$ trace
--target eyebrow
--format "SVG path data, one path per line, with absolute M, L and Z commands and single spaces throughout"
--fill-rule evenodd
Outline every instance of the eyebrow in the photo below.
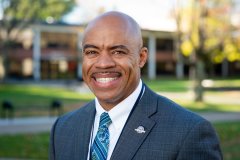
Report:
M 98 49 L 98 47 L 94 45 L 89 44 L 85 44 L 83 47 L 83 51 L 88 48 L 93 48 Z
M 128 51 L 129 49 L 124 45 L 116 45 L 109 47 L 110 50 L 119 49 L 123 49 Z M 92 48 L 98 49 L 100 48 L 96 46 L 91 44 L 85 44 L 83 47 L 83 52 L 85 49 Z
M 108 49 L 112 50 L 117 49 L 121 49 L 128 50 L 128 48 L 124 45 L 114 45 L 116 46 L 112 46 Z

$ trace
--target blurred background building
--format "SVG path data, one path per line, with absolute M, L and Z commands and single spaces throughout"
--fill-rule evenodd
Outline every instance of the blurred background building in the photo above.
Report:
M 0 79 L 3 80 L 15 79 L 20 80 L 28 79 L 37 80 L 49 80 L 68 79 L 72 80 L 81 79 L 81 45 L 82 34 L 87 23 L 92 19 L 101 13 L 112 10 L 122 11 L 131 16 L 139 23 L 142 29 L 144 44 L 149 50 L 149 59 L 147 64 L 143 71 L 144 75 L 152 79 L 156 78 L 159 75 L 169 75 L 182 78 L 188 76 L 190 72 L 190 68 L 192 64 L 190 55 L 195 51 L 189 44 L 185 39 L 191 39 L 190 31 L 193 33 L 190 28 L 194 28 L 194 21 L 201 21 L 201 16 L 199 19 L 192 17 L 186 15 L 194 8 L 199 8 L 199 14 L 201 9 L 205 9 L 204 22 L 206 27 L 208 22 L 212 23 L 213 30 L 205 30 L 204 35 L 207 43 L 204 51 L 211 52 L 211 56 L 205 60 L 210 62 L 205 64 L 204 70 L 207 76 L 237 76 L 240 72 L 240 0 L 227 1 L 205 0 L 198 1 L 190 0 L 185 1 L 175 0 L 168 1 L 160 0 L 139 1 L 135 0 L 130 1 L 124 0 L 107 0 L 103 1 L 91 0 L 86 1 L 82 0 L 62 0 L 62 4 L 68 3 L 70 7 L 63 10 L 54 10 L 55 5 L 50 4 L 50 2 L 58 3 L 56 0 L 49 1 L 47 5 L 51 7 L 48 15 L 44 15 L 42 12 L 34 11 L 40 15 L 24 16 L 19 16 L 24 11 L 15 10 L 16 14 L 12 14 L 7 8 L 14 7 L 9 0 L 1 0 L 2 13 L 0 13 L 1 24 L 0 31 L 1 48 L 0 53 Z M 7 22 L 12 21 L 12 23 L 20 21 L 29 23 L 19 23 L 19 25 L 8 28 Z M 215 38 L 208 36 L 212 31 L 217 31 Z M 26 1 L 25 9 L 35 5 Z M 19 1 L 15 1 L 15 5 L 23 5 Z M 220 25 L 219 22 L 226 22 L 227 25 Z M 219 26 L 226 29 L 219 31 Z M 46 10 L 42 6 L 38 10 Z M 222 41 L 218 41 L 215 39 L 222 39 Z M 228 32 L 226 35 L 222 31 Z M 224 39 L 229 39 L 228 43 Z M 215 44 L 209 47 L 211 43 Z M 229 44 L 226 47 L 225 43 Z

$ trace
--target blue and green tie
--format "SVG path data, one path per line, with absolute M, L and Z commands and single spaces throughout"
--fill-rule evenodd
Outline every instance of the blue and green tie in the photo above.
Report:
M 108 127 L 111 123 L 112 122 L 108 114 L 108 113 L 105 112 L 101 114 L 100 118 L 99 127 L 95 138 L 92 146 L 91 155 L 91 160 L 105 160 L 107 159 L 109 143 L 109 132 Z

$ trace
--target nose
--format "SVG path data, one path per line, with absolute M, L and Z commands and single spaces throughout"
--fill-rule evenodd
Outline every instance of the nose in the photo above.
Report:
M 102 52 L 104 53 L 101 53 L 97 60 L 97 61 L 95 65 L 97 68 L 101 68 L 105 69 L 107 68 L 111 68 L 115 66 L 115 62 L 112 56 L 110 56 L 112 55 L 106 52 Z

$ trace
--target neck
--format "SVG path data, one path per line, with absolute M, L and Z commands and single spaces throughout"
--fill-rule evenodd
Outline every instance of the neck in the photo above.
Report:
M 139 82 L 136 86 L 134 90 L 128 95 L 125 97 L 121 97 L 123 98 L 118 97 L 114 99 L 108 100 L 102 100 L 98 99 L 98 101 L 102 108 L 106 111 L 110 111 L 112 109 L 127 98 L 136 91 L 140 84 L 141 84 L 142 87 L 142 82 L 140 79 Z

